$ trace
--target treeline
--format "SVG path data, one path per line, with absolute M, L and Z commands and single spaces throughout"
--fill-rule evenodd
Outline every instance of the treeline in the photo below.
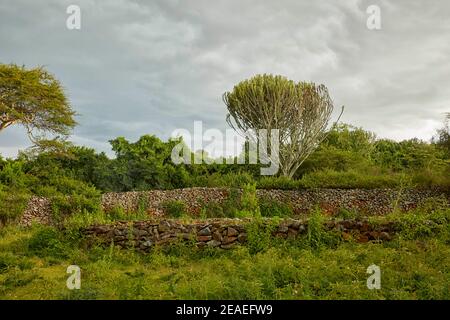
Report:
M 377 139 L 373 133 L 346 124 L 342 124 L 333 128 L 321 145 L 303 164 L 292 180 L 279 176 L 269 177 L 260 175 L 259 165 L 241 164 L 228 165 L 222 164 L 174 165 L 171 159 L 171 153 L 178 140 L 163 141 L 155 136 L 145 135 L 135 142 L 130 142 L 121 137 L 110 141 L 111 145 L 116 157 L 112 159 L 87 147 L 71 146 L 64 152 L 20 153 L 17 159 L 0 159 L 0 215 L 4 221 L 12 218 L 22 211 L 26 199 L 32 194 L 54 198 L 60 210 L 95 210 L 101 193 L 114 191 L 119 192 L 135 190 L 168 189 L 199 186 L 214 187 L 241 187 L 247 184 L 256 184 L 256 188 L 277 188 L 284 189 L 307 188 L 365 188 L 450 186 L 450 151 L 445 136 L 441 135 L 429 143 L 414 139 L 399 142 L 383 139 Z M 69 201 L 67 195 L 71 196 Z

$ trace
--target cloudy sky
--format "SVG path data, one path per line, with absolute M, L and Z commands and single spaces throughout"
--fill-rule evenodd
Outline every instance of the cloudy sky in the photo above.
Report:
M 259 73 L 280 74 L 297 81 L 304 80 L 326 84 L 338 110 L 342 104 L 347 106 L 342 121 L 374 131 L 379 136 L 398 140 L 416 137 L 428 140 L 442 123 L 443 113 L 450 110 L 450 3 L 442 0 L 403 1 L 323 0 L 314 1 L 302 0 L 263 1 L 259 0 L 151 0 L 143 1 L 121 0 L 47 0 L 43 1 L 21 0 L 0 0 L 0 62 L 22 64 L 28 67 L 44 66 L 63 82 L 73 107 L 78 113 L 78 125 L 71 138 L 73 142 L 109 152 L 109 140 L 121 135 L 133 141 L 143 134 L 154 134 L 167 139 L 175 128 L 193 129 L 193 121 L 202 120 L 205 128 L 226 129 L 226 109 L 220 96 L 239 81 Z M 0 154 L 12 156 L 29 144 L 22 129 L 11 127 L 0 134 Z M 70 30 L 66 28 L 67 6 L 75 4 L 81 8 L 81 30 Z M 369 30 L 366 25 L 369 15 L 365 12 L 369 5 L 378 5 L 381 10 L 381 30 Z

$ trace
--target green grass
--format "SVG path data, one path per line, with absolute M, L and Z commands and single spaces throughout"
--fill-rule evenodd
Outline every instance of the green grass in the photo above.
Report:
M 450 211 L 438 209 L 427 211 L 418 211 L 407 214 L 394 213 L 385 217 L 372 218 L 371 223 L 389 220 L 402 223 L 403 229 L 391 242 L 358 244 L 354 242 L 344 242 L 321 228 L 324 217 L 316 211 L 311 218 L 307 234 L 296 240 L 270 240 L 267 234 L 270 230 L 258 228 L 258 218 L 253 223 L 249 236 L 249 245 L 227 251 L 215 249 L 199 250 L 188 244 L 176 244 L 171 247 L 157 248 L 145 255 L 131 250 L 121 250 L 113 246 L 94 246 L 89 248 L 73 226 L 63 232 L 49 227 L 35 226 L 29 229 L 8 226 L 0 230 L 0 299 L 450 299 Z M 66 288 L 66 268 L 73 263 L 81 267 L 81 290 L 70 290 Z M 381 267 L 381 290 L 370 290 L 366 288 L 367 268 L 371 263 Z

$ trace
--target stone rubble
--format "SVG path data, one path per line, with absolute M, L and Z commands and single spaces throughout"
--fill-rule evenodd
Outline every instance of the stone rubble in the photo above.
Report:
M 127 221 L 121 221 L 108 225 L 94 225 L 82 230 L 88 239 L 100 241 L 105 244 L 113 243 L 117 246 L 123 248 L 133 247 L 147 253 L 152 247 L 171 244 L 181 241 L 190 242 L 201 248 L 208 247 L 226 249 L 230 249 L 238 245 L 244 245 L 247 241 L 246 225 L 251 221 L 247 219 L 214 219 L 185 223 L 175 220 L 161 219 L 163 220 Z M 371 225 L 365 220 L 360 221 L 354 220 L 332 220 L 324 224 L 325 230 L 339 232 L 344 240 L 353 239 L 358 242 L 362 243 L 370 241 L 390 241 L 397 228 L 393 223 L 386 223 L 378 225 Z M 308 220 L 287 219 L 280 222 L 273 230 L 272 236 L 287 239 L 294 239 L 307 232 Z M 264 218 L 263 223 L 267 225 L 270 220 Z

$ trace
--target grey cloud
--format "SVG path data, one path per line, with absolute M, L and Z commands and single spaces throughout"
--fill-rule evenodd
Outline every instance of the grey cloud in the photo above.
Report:
M 76 1 L 82 11 L 82 30 L 70 31 L 65 28 L 66 7 L 75 1 L 63 0 L 29 1 L 22 0 L 10 1 L 0 0 L 0 63 L 14 62 L 28 66 L 44 65 L 63 82 L 74 107 L 80 115 L 72 140 L 105 151 L 109 151 L 108 140 L 121 135 L 133 140 L 148 133 L 167 138 L 175 128 L 193 128 L 193 120 L 203 120 L 206 127 L 227 128 L 225 120 L 226 111 L 220 96 L 239 81 L 258 73 L 278 73 L 296 80 L 310 80 L 327 85 L 338 109 L 340 105 L 347 105 L 343 120 L 375 131 L 379 136 L 400 139 L 415 137 L 429 139 L 440 123 L 443 112 L 449 109 L 450 66 L 447 62 L 450 52 L 450 22 L 446 15 L 450 5 L 438 0 L 428 1 L 369 1 L 357 0 L 341 1 L 323 0 L 314 2 L 294 0 L 272 1 L 203 0 L 175 1 L 171 0 L 139 1 L 114 0 L 108 1 L 86 0 Z M 27 142 L 18 129 L 0 134 L 0 153 L 13 155 L 15 148 L 26 148 Z M 371 31 L 366 28 L 366 9 L 371 3 L 381 6 L 382 30 Z

